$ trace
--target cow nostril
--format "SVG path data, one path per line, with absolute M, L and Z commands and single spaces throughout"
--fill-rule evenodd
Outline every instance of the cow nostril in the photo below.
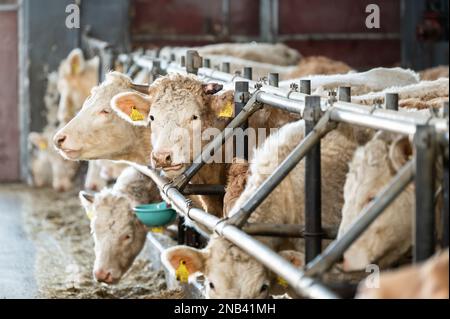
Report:
M 170 162 L 171 160 L 171 156 L 169 153 L 167 156 L 166 154 L 165 160 L 166 162 Z
M 57 137 L 57 145 L 60 146 L 61 146 L 64 141 L 66 140 L 66 136 L 65 135 Z

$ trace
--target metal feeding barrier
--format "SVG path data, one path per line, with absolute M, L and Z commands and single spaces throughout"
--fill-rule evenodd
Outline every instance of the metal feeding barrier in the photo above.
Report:
M 342 258 L 343 254 L 398 196 L 414 180 L 416 192 L 415 225 L 413 235 L 413 256 L 415 262 L 427 259 L 434 253 L 436 241 L 435 199 L 436 177 L 435 170 L 436 156 L 443 156 L 443 172 L 442 189 L 444 201 L 441 224 L 443 236 L 441 246 L 448 247 L 448 125 L 448 102 L 444 107 L 444 118 L 414 113 L 398 112 L 398 94 L 386 94 L 385 108 L 363 106 L 351 103 L 351 87 L 339 87 L 337 99 L 332 93 L 328 99 L 311 95 L 311 84 L 309 80 L 300 80 L 299 86 L 293 85 L 289 91 L 278 88 L 278 74 L 268 74 L 269 86 L 252 80 L 252 68 L 244 68 L 242 75 L 229 74 L 229 64 L 223 64 L 222 71 L 210 69 L 210 60 L 201 58 L 196 51 L 188 51 L 180 65 L 174 61 L 166 61 L 146 56 L 133 56 L 133 63 L 142 68 L 156 68 L 159 75 L 173 72 L 197 74 L 201 79 L 235 84 L 235 116 L 223 131 L 212 140 L 184 173 L 171 182 L 160 175 L 156 170 L 140 165 L 133 165 L 140 171 L 151 178 L 159 187 L 165 200 L 173 206 L 182 218 L 201 225 L 225 238 L 286 280 L 295 291 L 304 296 L 315 298 L 339 298 L 336 294 L 319 281 L 318 277 L 323 274 Z M 337 229 L 323 227 L 321 220 L 321 189 L 320 140 L 336 127 L 339 122 L 373 129 L 414 136 L 415 156 L 399 170 L 395 176 L 363 210 L 344 235 L 334 241 L 322 252 L 322 239 L 336 239 Z M 239 207 L 233 209 L 231 217 L 220 219 L 192 205 L 185 195 L 196 194 L 224 194 L 223 185 L 189 185 L 189 181 L 213 156 L 232 135 L 232 129 L 248 126 L 248 117 L 261 108 L 261 104 L 298 114 L 305 120 L 306 134 L 304 138 L 257 189 L 250 198 Z M 263 201 L 295 167 L 303 159 L 305 159 L 305 225 L 286 225 L 252 224 L 246 221 Z M 305 239 L 306 270 L 298 269 L 269 248 L 249 235 L 289 237 L 301 237 Z

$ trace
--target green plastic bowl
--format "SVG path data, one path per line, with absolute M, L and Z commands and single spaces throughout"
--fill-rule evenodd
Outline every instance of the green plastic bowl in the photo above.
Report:
M 168 206 L 166 202 L 159 202 L 161 203 L 145 204 L 136 206 L 133 210 L 140 221 L 145 225 L 149 227 L 158 227 L 166 225 L 174 221 L 176 217 L 176 211 L 172 209 Z

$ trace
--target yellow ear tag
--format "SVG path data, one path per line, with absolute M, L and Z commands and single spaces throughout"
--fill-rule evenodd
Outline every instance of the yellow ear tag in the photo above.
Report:
M 176 279 L 182 283 L 186 283 L 188 282 L 189 272 L 186 266 L 186 264 L 184 260 L 180 260 L 178 268 L 176 270 Z
M 221 110 L 218 115 L 220 117 L 230 118 L 233 117 L 233 103 L 230 101 L 228 101 L 224 107 Z
M 289 287 L 288 286 L 288 285 L 287 281 L 283 278 L 281 277 L 277 277 L 277 283 L 281 286 L 285 288 Z
M 43 151 L 44 150 L 46 150 L 48 146 L 47 143 L 48 142 L 42 141 L 38 143 L 38 148 Z
M 162 227 L 152 227 L 151 229 L 150 227 L 150 231 L 154 233 L 163 233 L 164 228 Z
M 79 63 L 77 62 L 75 62 L 71 64 L 71 74 L 74 75 L 78 73 L 79 69 Z
M 90 221 L 91 219 L 92 221 L 93 215 L 94 215 L 92 211 L 86 211 L 86 214 Z
M 131 110 L 130 117 L 132 121 L 137 121 L 144 120 L 144 116 L 137 110 L 135 106 L 133 106 Z

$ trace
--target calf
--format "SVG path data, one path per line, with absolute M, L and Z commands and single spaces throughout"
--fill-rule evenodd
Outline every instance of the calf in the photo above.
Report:
M 274 282 L 274 276 L 261 264 L 225 239 L 214 235 L 205 249 L 200 250 L 183 246 L 177 246 L 166 250 L 162 257 L 166 265 L 172 269 L 177 269 L 181 260 L 185 262 L 191 275 L 196 272 L 203 273 L 206 278 L 206 292 L 208 297 L 215 298 L 256 298 L 265 297 L 269 294 Z M 331 132 L 322 140 L 321 148 L 322 178 L 322 212 L 323 224 L 329 226 L 339 225 L 343 199 L 342 193 L 349 162 L 356 147 L 353 131 L 343 124 L 338 129 Z M 255 153 L 250 165 L 250 170 L 247 184 L 243 193 L 235 203 L 230 213 L 231 217 L 247 199 L 254 194 L 257 189 L 282 161 L 304 137 L 304 121 L 298 121 L 284 125 L 278 132 L 271 135 Z M 250 217 L 249 223 L 300 224 L 304 224 L 304 161 L 301 161 L 294 169 L 259 206 Z M 284 250 L 295 248 L 298 242 L 282 238 L 270 237 L 255 237 L 260 241 L 275 251 L 283 251 L 283 256 L 294 262 L 299 267 L 303 264 L 303 260 Z
M 160 168 L 167 177 L 173 179 L 183 173 L 191 164 L 198 153 L 208 142 L 211 133 L 217 133 L 224 129 L 230 118 L 223 115 L 223 110 L 233 110 L 233 91 L 227 91 L 219 95 L 214 94 L 221 90 L 222 86 L 212 83 L 205 84 L 196 77 L 191 75 L 170 74 L 155 81 L 149 88 L 149 97 L 145 98 L 135 93 L 127 93 L 119 94 L 113 99 L 112 104 L 114 110 L 129 122 L 144 126 L 151 125 L 152 163 L 156 168 Z M 265 109 L 255 113 L 249 120 L 250 127 L 268 130 L 280 126 L 296 117 L 281 111 L 271 108 Z M 224 184 L 226 175 L 225 165 L 216 162 L 205 165 L 192 179 L 192 183 L 215 184 Z M 220 198 L 209 196 L 193 196 L 193 199 L 207 211 L 222 217 L 223 204 Z M 137 110 L 144 120 L 138 121 L 132 121 L 132 114 Z M 197 151 L 192 145 L 197 145 Z
M 60 123 L 64 124 L 71 120 L 81 108 L 85 100 L 89 95 L 90 91 L 98 82 L 99 58 L 97 57 L 86 61 L 81 50 L 79 49 L 73 49 L 66 59 L 61 62 L 58 71 L 58 81 L 57 85 L 60 96 L 57 117 Z
M 110 284 L 116 284 L 123 276 L 131 266 L 136 257 L 144 247 L 147 232 L 147 228 L 138 220 L 133 211 L 133 207 L 139 204 L 157 202 L 161 200 L 157 187 L 151 180 L 134 169 L 130 167 L 123 171 L 112 189 L 105 189 L 94 195 L 81 191 L 79 195 L 82 204 L 87 214 L 91 219 L 91 228 L 95 245 L 95 260 L 93 273 L 96 280 Z
M 425 262 L 417 265 L 403 267 L 397 270 L 382 273 L 379 279 L 379 287 L 368 287 L 365 281 L 360 284 L 357 293 L 356 298 L 363 299 L 449 299 L 449 250 L 447 249 L 439 253 Z
M 36 186 L 45 186 L 51 177 L 51 186 L 56 190 L 60 192 L 66 191 L 72 189 L 74 185 L 74 180 L 79 168 L 79 163 L 66 160 L 59 155 L 53 148 L 50 143 L 54 130 L 52 129 L 48 129 L 43 133 L 31 132 L 29 136 L 29 141 L 35 146 L 35 155 L 37 153 L 32 161 L 31 172 Z
M 123 160 L 143 164 L 147 163 L 151 152 L 150 139 L 150 128 L 131 125 L 123 120 L 112 111 L 110 104 L 111 99 L 117 94 L 123 92 L 134 92 L 141 98 L 145 100 L 146 96 L 137 92 L 130 78 L 117 72 L 113 72 L 106 75 L 105 81 L 100 85 L 92 89 L 91 96 L 85 101 L 81 110 L 74 118 L 56 133 L 53 139 L 55 146 L 64 157 L 71 160 L 89 160 L 98 159 Z
M 375 91 L 380 91 L 387 88 L 395 86 L 403 86 L 418 83 L 420 77 L 413 71 L 397 67 L 395 68 L 375 68 L 365 72 L 358 72 L 360 73 L 351 72 L 344 74 L 322 75 L 313 75 L 300 78 L 303 79 L 307 79 L 311 81 L 311 88 L 315 95 L 316 94 L 324 95 L 324 92 L 328 90 L 335 90 L 340 86 L 351 86 L 353 95 L 360 95 Z M 280 87 L 285 88 L 289 88 L 293 80 L 288 80 L 280 82 Z

